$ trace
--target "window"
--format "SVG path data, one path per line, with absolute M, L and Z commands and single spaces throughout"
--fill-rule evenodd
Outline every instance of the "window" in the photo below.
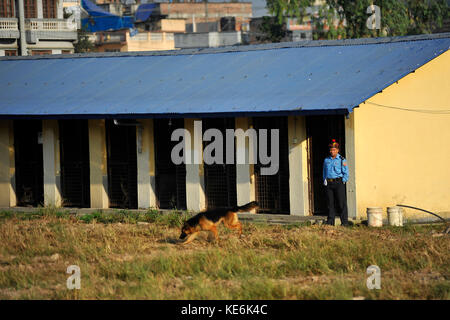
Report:
M 52 54 L 52 51 L 50 50 L 32 50 L 32 54 L 33 56 L 36 55 L 43 55 Z
M 17 50 L 5 50 L 5 56 L 17 56 Z
M 71 54 L 71 51 L 69 50 L 62 50 L 62 54 Z
M 14 4 L 14 0 L 0 0 L 0 17 L 4 17 L 6 18 L 15 16 Z
M 42 1 L 43 9 L 43 18 L 56 18 L 56 0 L 44 0 Z
M 25 18 L 37 18 L 36 1 L 37 0 L 24 0 L 24 4 Z

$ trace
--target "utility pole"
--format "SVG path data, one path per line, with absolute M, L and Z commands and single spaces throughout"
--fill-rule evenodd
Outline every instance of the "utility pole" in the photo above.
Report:
M 20 42 L 20 55 L 22 56 L 26 56 L 28 55 L 27 48 L 26 34 L 25 30 L 24 5 L 24 0 L 18 0 L 19 22 Z

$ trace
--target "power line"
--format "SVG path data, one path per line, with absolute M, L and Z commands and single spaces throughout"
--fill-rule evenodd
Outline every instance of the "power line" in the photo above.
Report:
M 450 109 L 431 110 L 423 109 L 411 109 L 403 107 L 394 106 L 390 106 L 366 101 L 365 103 L 371 104 L 376 106 L 386 108 L 404 111 L 416 112 L 420 113 L 437 114 L 450 114 Z

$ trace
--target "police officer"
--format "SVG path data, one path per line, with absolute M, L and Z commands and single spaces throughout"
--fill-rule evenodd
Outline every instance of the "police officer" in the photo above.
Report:
M 329 145 L 329 149 L 330 157 L 325 158 L 323 166 L 323 174 L 324 184 L 326 187 L 326 193 L 328 208 L 328 216 L 326 224 L 331 225 L 335 225 L 335 216 L 336 212 L 335 203 L 337 203 L 340 214 L 341 225 L 345 226 L 349 226 L 348 217 L 347 203 L 346 199 L 345 184 L 348 180 L 349 176 L 347 162 L 339 153 L 339 145 L 334 138 Z

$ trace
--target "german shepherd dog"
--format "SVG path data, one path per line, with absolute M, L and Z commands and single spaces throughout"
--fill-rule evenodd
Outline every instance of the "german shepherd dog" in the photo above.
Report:
M 238 219 L 237 212 L 247 212 L 259 207 L 258 202 L 254 201 L 244 205 L 231 208 L 214 209 L 201 212 L 199 213 L 185 222 L 181 230 L 180 239 L 188 238 L 181 244 L 188 244 L 194 240 L 200 231 L 211 231 L 217 241 L 218 239 L 217 227 L 222 221 L 226 227 L 230 229 L 239 229 L 239 237 L 241 237 L 242 231 L 242 226 Z

